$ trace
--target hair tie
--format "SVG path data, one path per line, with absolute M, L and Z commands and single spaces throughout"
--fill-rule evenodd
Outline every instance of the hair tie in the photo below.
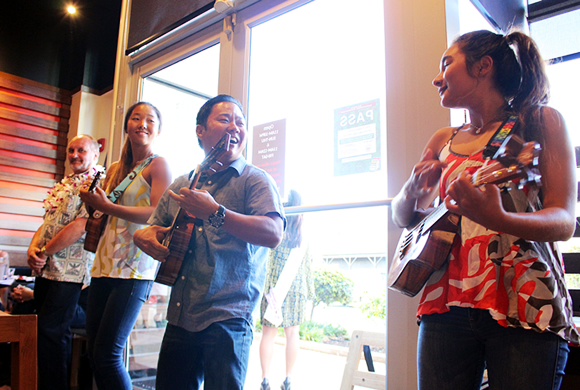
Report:
M 509 36 L 505 35 L 504 38 L 508 47 L 510 48 L 514 55 L 517 63 L 519 66 L 522 70 L 522 66 L 519 54 L 519 46 L 513 43 L 513 40 L 507 37 Z
M 524 71 L 520 58 L 519 53 L 519 47 L 520 46 L 513 42 L 515 42 L 515 40 L 511 39 L 506 35 L 505 34 L 504 38 L 507 45 L 509 49 L 513 54 L 515 58 L 517 64 L 520 71 L 520 78 L 518 84 L 518 90 L 519 90 L 522 84 L 523 79 L 524 75 L 523 73 Z

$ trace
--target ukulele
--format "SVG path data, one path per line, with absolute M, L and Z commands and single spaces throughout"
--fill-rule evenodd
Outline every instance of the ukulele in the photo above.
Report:
M 85 226 L 86 235 L 84 245 L 85 250 L 95 253 L 101 236 L 107 221 L 107 216 L 103 213 L 95 209 L 87 204 L 86 206 L 89 213 L 89 217 Z M 88 192 L 94 193 L 95 189 L 99 182 L 103 172 L 98 171 L 95 176 L 93 181 L 89 187 Z
M 459 227 L 460 216 L 449 212 L 446 207 L 443 201 L 439 206 L 410 230 L 404 230 L 397 246 L 388 276 L 388 287 L 411 297 L 415 296 L 423 287 L 433 272 L 439 270 L 446 262 Z M 473 176 L 473 184 L 478 187 L 487 184 L 500 184 L 520 177 L 519 185 L 523 186 L 526 182 L 539 185 L 541 176 L 537 168 L 540 145 L 534 142 L 525 142 L 515 135 L 510 135 L 505 140 L 494 156 L 492 161 L 475 172 Z
M 171 286 L 173 286 L 182 265 L 183 259 L 188 249 L 196 218 L 188 213 L 180 207 L 174 219 L 169 231 L 163 240 L 162 245 L 168 248 L 170 253 L 160 265 L 155 282 Z M 212 149 L 203 161 L 197 167 L 194 173 L 192 181 L 189 187 L 190 190 L 195 188 L 202 173 L 209 171 L 215 172 L 214 165 L 222 166 L 223 164 L 218 160 L 229 150 L 230 140 L 230 134 L 226 133 Z

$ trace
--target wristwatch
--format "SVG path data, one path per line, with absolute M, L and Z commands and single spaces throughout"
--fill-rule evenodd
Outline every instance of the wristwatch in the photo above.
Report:
M 48 256 L 46 253 L 46 246 L 43 246 L 39 252 L 41 254 L 45 256 L 45 257 L 49 257 Z
M 218 228 L 222 226 L 225 220 L 225 213 L 226 209 L 223 205 L 219 205 L 219 207 L 217 211 L 212 214 L 208 217 L 208 221 L 210 225 L 216 228 Z

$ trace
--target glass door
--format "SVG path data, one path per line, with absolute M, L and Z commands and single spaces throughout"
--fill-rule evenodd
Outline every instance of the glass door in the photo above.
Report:
M 301 350 L 293 375 L 293 386 L 304 388 L 340 388 L 342 375 L 321 375 L 316 365 L 308 365 L 309 355 L 318 353 L 320 361 L 326 361 L 328 347 L 343 354 L 334 368 L 341 374 L 352 332 L 357 329 L 385 334 L 387 251 L 387 201 L 385 61 L 384 42 L 383 2 L 379 0 L 366 1 L 363 8 L 350 1 L 317 0 L 292 9 L 279 9 L 276 17 L 260 15 L 247 20 L 248 64 L 247 108 L 249 136 L 248 161 L 272 174 L 285 201 L 292 190 L 301 195 L 301 206 L 287 208 L 287 214 L 304 214 L 303 237 L 310 247 L 311 271 L 316 297 L 308 303 L 306 321 L 301 327 L 302 343 L 319 344 L 310 351 Z M 247 388 L 259 388 L 261 379 L 259 351 L 260 325 L 258 322 L 246 384 Z M 279 349 L 272 360 L 270 381 L 275 388 L 285 379 L 284 348 Z M 376 373 L 385 373 L 385 349 L 373 351 Z M 238 28 L 244 16 L 238 16 Z M 260 314 L 258 310 L 254 317 L 259 320 Z

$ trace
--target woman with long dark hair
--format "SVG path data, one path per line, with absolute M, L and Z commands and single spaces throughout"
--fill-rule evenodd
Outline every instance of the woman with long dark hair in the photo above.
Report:
M 447 263 L 427 281 L 419 306 L 418 377 L 420 389 L 479 389 L 483 373 L 487 367 L 490 389 L 558 389 L 562 379 L 570 342 L 578 344 L 579 338 L 573 322 L 570 300 L 564 280 L 562 260 L 554 242 L 570 239 L 575 229 L 576 182 L 574 154 L 564 120 L 558 111 L 547 106 L 549 90 L 543 61 L 533 40 L 523 33 L 496 34 L 488 31 L 477 31 L 460 36 L 442 56 L 439 73 L 432 83 L 439 91 L 442 106 L 468 110 L 471 122 L 457 128 L 448 127 L 438 130 L 427 143 L 420 161 L 392 204 L 393 220 L 401 227 L 411 226 L 428 213 L 435 196 L 439 195 L 450 212 L 461 216 L 458 234 L 453 242 Z M 517 184 L 473 186 L 471 177 L 490 159 L 490 142 L 513 124 L 513 132 L 527 141 L 537 141 L 542 148 L 538 167 L 542 175 L 542 185 L 539 190 L 529 183 L 520 188 Z
M 127 110 L 123 128 L 127 136 L 119 162 L 112 163 L 102 189 L 97 187 L 93 193 L 86 190 L 81 191 L 81 199 L 95 209 L 108 215 L 108 220 L 99 242 L 91 274 L 92 280 L 88 299 L 86 324 L 89 356 L 97 385 L 100 390 L 132 389 L 131 381 L 123 361 L 123 350 L 143 304 L 147 300 L 156 275 L 158 262 L 140 250 L 133 242 L 133 233 L 144 226 L 165 190 L 171 182 L 171 174 L 166 160 L 153 154 L 153 143 L 161 130 L 161 115 L 158 109 L 148 102 L 138 102 Z M 107 196 L 115 190 L 123 192 L 114 204 Z M 123 189 L 125 180 L 129 176 L 130 184 Z

